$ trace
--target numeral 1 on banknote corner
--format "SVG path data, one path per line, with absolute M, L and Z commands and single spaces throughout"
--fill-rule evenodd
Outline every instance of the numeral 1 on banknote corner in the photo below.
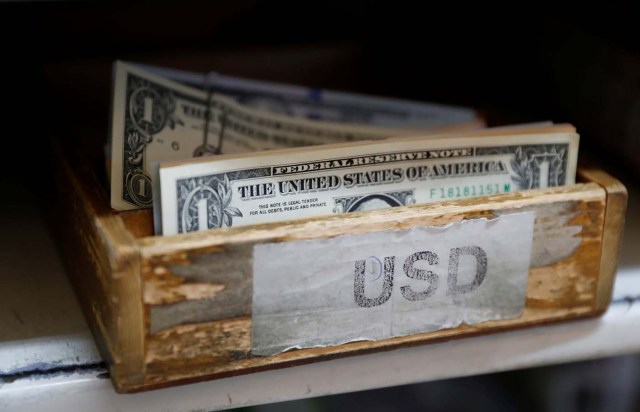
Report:
M 552 162 L 557 161 L 561 161 L 561 158 L 555 153 L 544 153 L 540 154 L 536 154 L 532 156 L 532 162 L 534 166 L 537 170 L 538 178 L 538 188 L 546 188 L 551 186 L 555 186 L 559 183 L 556 182 L 554 185 L 553 178 L 551 169 L 552 167 Z
M 152 201 L 152 187 L 150 179 L 142 170 L 136 170 L 127 175 L 127 191 L 136 204 L 144 206 L 150 206 Z
M 354 298 L 357 305 L 363 307 L 373 307 L 381 305 L 388 301 L 393 292 L 393 286 L 396 256 L 384 257 L 383 263 L 376 256 L 371 256 L 367 259 L 355 261 L 354 292 Z M 486 252 L 478 245 L 450 249 L 447 280 L 447 296 L 464 294 L 474 291 L 482 284 L 486 276 L 488 262 Z M 437 254 L 431 251 L 419 251 L 406 258 L 403 266 L 403 270 L 406 276 L 412 279 L 426 281 L 428 286 L 423 291 L 414 291 L 411 286 L 402 286 L 400 290 L 401 294 L 406 300 L 415 301 L 423 300 L 434 295 L 439 287 L 440 279 L 436 273 L 430 270 L 416 268 L 415 264 L 419 261 L 426 261 L 430 266 L 439 264 L 439 258 Z M 474 258 L 476 263 L 474 278 L 470 282 L 459 284 L 458 274 L 460 257 L 465 255 Z M 367 262 L 369 262 L 371 281 L 377 281 L 382 275 L 383 279 L 382 289 L 379 295 L 373 298 L 368 298 L 365 293 L 365 285 Z
M 144 179 L 138 179 L 137 182 L 137 192 L 139 196 L 145 196 L 147 195 L 147 191 L 146 182 Z
M 144 97 L 144 111 L 143 120 L 150 123 L 152 122 L 153 106 L 153 98 L 149 97 Z
M 545 188 L 549 186 L 549 170 L 550 164 L 549 160 L 545 159 L 539 163 L 539 187 L 541 188 Z
M 201 198 L 196 202 L 198 217 L 198 226 L 197 231 L 201 231 L 209 229 L 208 224 L 208 210 L 209 202 L 207 198 Z

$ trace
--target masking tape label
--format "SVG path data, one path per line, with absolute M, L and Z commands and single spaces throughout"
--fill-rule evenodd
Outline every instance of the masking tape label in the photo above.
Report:
M 418 227 L 407 230 L 379 232 L 310 240 L 256 245 L 253 252 L 252 352 L 257 355 L 271 355 L 291 349 L 331 346 L 354 341 L 385 339 L 494 320 L 520 317 L 524 309 L 533 235 L 534 212 L 501 215 L 494 219 L 473 219 L 438 227 Z

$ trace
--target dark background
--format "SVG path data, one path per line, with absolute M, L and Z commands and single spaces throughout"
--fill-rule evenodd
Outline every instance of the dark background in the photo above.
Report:
M 633 176 L 634 181 L 640 174 L 640 43 L 640 7 L 631 1 L 573 7 L 541 2 L 507 5 L 380 2 L 376 5 L 361 2 L 263 2 L 240 0 L 236 1 L 58 2 L 0 3 L 0 28 L 4 111 L 3 133 L 7 171 L 38 180 L 49 155 L 48 141 L 54 133 L 64 139 L 77 138 L 86 145 L 106 140 L 111 64 L 116 58 L 202 71 L 214 70 L 229 74 L 328 88 L 477 107 L 486 113 L 491 124 L 546 120 L 575 123 L 582 136 L 582 154 L 588 152 Z
M 56 137 L 80 147 L 79 156 L 88 156 L 101 168 L 102 147 L 107 137 L 112 60 L 121 59 L 205 72 L 213 70 L 227 74 L 320 87 L 474 107 L 482 110 L 491 125 L 544 120 L 574 123 L 581 135 L 581 160 L 589 156 L 631 186 L 640 183 L 640 23 L 640 7 L 636 2 L 580 3 L 579 7 L 540 2 L 501 5 L 418 2 L 380 2 L 376 5 L 360 2 L 263 2 L 242 0 L 234 1 L 58 2 L 0 3 L 0 57 L 3 156 L 0 180 L 20 180 L 37 192 L 49 183 L 50 139 Z M 444 381 L 257 408 L 261 410 L 403 410 L 407 409 L 455 411 L 482 410 L 559 410 L 638 411 L 639 358 L 625 357 L 555 367 Z M 3 191 L 1 201 L 12 202 L 11 192 Z

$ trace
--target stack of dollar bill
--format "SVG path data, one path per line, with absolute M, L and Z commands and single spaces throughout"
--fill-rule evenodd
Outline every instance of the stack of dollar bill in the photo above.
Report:
M 213 73 L 203 75 L 117 62 L 114 69 L 110 150 L 111 206 L 119 211 L 154 206 L 156 231 L 164 235 L 337 213 L 342 213 L 503 193 L 519 190 L 574 183 L 577 159 L 578 137 L 573 126 L 545 123 L 516 127 L 481 129 L 483 122 L 473 110 L 446 106 L 309 89 L 293 86 L 234 78 Z

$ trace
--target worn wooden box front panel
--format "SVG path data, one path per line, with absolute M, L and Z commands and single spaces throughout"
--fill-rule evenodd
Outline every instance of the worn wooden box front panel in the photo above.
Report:
M 146 310 L 145 383 L 155 385 L 171 380 L 189 380 L 201 375 L 220 376 L 374 350 L 379 350 L 507 328 L 594 314 L 603 309 L 597 307 L 601 244 L 605 215 L 606 193 L 601 186 L 591 183 L 567 187 L 451 202 L 313 219 L 254 227 L 223 230 L 163 238 L 150 237 L 139 240 L 142 253 L 143 294 Z M 524 315 L 516 319 L 488 322 L 410 336 L 371 342 L 355 342 L 336 346 L 292 351 L 265 357 L 251 356 L 252 249 L 255 244 L 404 229 L 419 226 L 436 226 L 481 217 L 491 218 L 510 213 L 529 210 L 535 212 L 533 248 Z
M 366 213 L 341 215 L 242 228 L 234 228 L 170 237 L 153 237 L 150 211 L 116 213 L 109 209 L 107 199 L 91 169 L 80 161 L 69 163 L 64 151 L 56 147 L 57 210 L 51 218 L 60 229 L 60 245 L 82 307 L 118 391 L 133 391 L 380 350 L 598 314 L 606 308 L 610 299 L 626 205 L 626 192 L 619 182 L 599 171 L 581 171 L 582 180 L 590 183 L 443 203 L 382 210 Z M 534 211 L 536 216 L 524 314 L 516 319 L 492 321 L 403 337 L 310 349 L 295 350 L 265 357 L 252 356 L 252 327 L 253 247 L 257 244 L 335 237 L 340 235 L 392 231 L 421 226 L 439 226 L 481 217 L 490 218 L 526 210 Z

